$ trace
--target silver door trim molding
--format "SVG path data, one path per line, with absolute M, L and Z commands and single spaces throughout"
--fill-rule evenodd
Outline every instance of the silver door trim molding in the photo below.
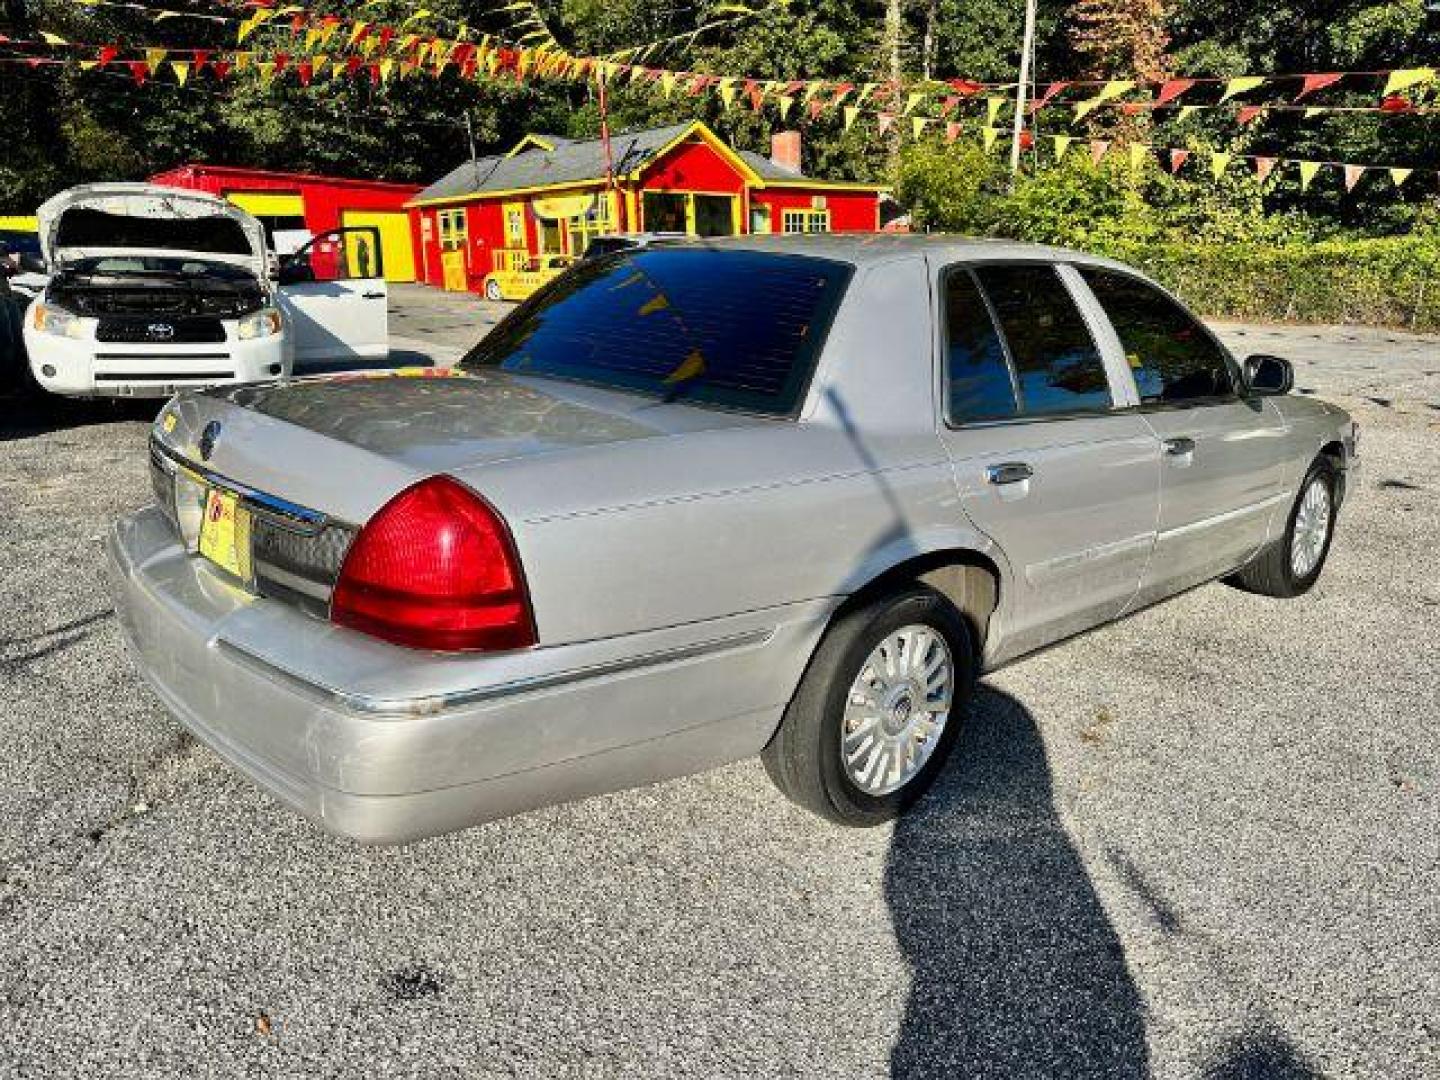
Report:
M 1288 493 L 1281 492 L 1255 503 L 1167 530 L 1161 531 L 1157 537 L 1161 541 L 1220 526 L 1248 515 L 1267 511 L 1289 498 Z

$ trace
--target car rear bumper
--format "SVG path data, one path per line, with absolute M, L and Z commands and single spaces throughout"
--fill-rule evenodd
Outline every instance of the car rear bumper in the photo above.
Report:
M 829 602 L 793 606 L 631 637 L 484 657 L 427 654 L 386 645 L 242 591 L 179 546 L 162 514 L 152 509 L 117 522 L 107 541 L 112 587 L 124 634 L 143 674 L 168 709 L 190 730 L 265 789 L 332 832 L 370 843 L 398 842 L 446 832 L 536 807 L 692 772 L 753 754 L 768 740 L 829 615 Z

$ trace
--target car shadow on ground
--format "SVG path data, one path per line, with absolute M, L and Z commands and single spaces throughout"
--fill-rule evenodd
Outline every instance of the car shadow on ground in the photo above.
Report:
M 887 862 L 885 888 L 896 937 L 912 970 L 911 991 L 892 1056 L 892 1075 L 896 1078 L 1002 1076 L 1126 1078 L 1149 1075 L 1143 1000 L 1128 971 L 1119 939 L 1054 808 L 1049 768 L 1036 723 L 1022 704 L 1002 692 L 981 686 L 952 759 L 929 794 L 898 822 Z

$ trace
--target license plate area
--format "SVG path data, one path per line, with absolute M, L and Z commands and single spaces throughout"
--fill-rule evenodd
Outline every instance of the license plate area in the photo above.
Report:
M 200 525 L 198 544 L 199 553 L 222 571 L 248 588 L 253 588 L 253 575 L 251 531 L 252 517 L 237 495 L 219 488 L 209 487 L 205 495 L 204 510 Z

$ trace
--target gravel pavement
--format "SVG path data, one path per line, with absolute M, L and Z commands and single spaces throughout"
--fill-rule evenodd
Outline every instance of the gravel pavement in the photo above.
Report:
M 99 538 L 112 519 L 149 501 L 143 453 L 150 408 L 0 403 L 0 1077 L 365 1076 L 447 1077 L 772 1076 L 1422 1077 L 1440 1075 L 1440 358 L 1440 340 L 1354 329 L 1228 327 L 1222 333 L 1242 351 L 1275 351 L 1297 360 L 1298 388 L 1349 406 L 1363 423 L 1364 480 L 1345 508 L 1329 569 L 1309 597 L 1280 603 L 1213 585 L 990 677 L 939 789 L 894 830 L 839 831 L 787 804 L 753 761 L 668 784 L 550 809 L 401 849 L 364 849 L 322 834 L 242 780 L 168 718 L 127 661 L 104 587 Z M 453 359 L 498 307 L 410 288 L 396 294 L 399 360 Z

